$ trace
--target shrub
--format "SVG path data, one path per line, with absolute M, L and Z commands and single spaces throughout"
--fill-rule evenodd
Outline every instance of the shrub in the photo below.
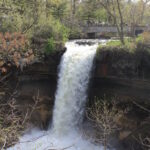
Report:
M 5 101 L 1 99 L 0 104 L 1 104 L 0 107 L 0 149 L 4 149 L 15 144 L 19 139 L 20 135 L 22 134 L 24 129 L 25 129 L 26 123 L 24 123 L 24 120 L 25 116 L 19 109 L 15 99 L 8 100 L 6 103 Z
M 70 29 L 69 36 L 70 39 L 79 39 L 82 35 L 82 33 L 78 27 L 73 27 L 73 29 Z
M 52 36 L 56 42 L 60 42 L 64 44 L 68 39 L 69 33 L 68 27 L 67 29 L 64 25 L 63 25 L 59 22 L 61 21 L 56 20 L 54 21 L 53 21 L 51 25 L 52 25 L 52 34 L 53 35 L 49 36 L 50 39 L 51 37 Z
M 42 52 L 44 49 L 44 52 L 49 53 L 55 50 L 61 49 L 62 46 L 64 46 L 65 42 L 68 40 L 69 32 L 68 28 L 67 28 L 63 25 L 57 20 L 53 20 L 52 18 L 51 22 L 48 21 L 41 25 L 40 23 L 35 29 L 35 33 L 34 31 L 32 38 L 34 39 L 34 42 L 36 38 L 38 44 L 40 40 L 41 42 L 41 48 Z M 39 47 L 38 48 L 39 50 Z
M 112 40 L 107 42 L 106 45 L 100 45 L 102 44 L 99 45 L 97 53 L 99 53 L 99 51 L 106 48 L 107 50 L 107 48 L 112 49 L 118 48 L 116 49 L 120 48 L 118 49 L 126 49 L 126 51 L 130 52 L 134 52 L 137 46 L 137 45 L 133 39 L 129 38 L 125 38 L 125 45 L 121 45 L 123 44 L 118 40 Z
M 45 25 L 38 26 L 36 27 L 33 33 L 32 37 L 35 38 L 33 37 L 38 38 L 47 39 L 53 35 L 53 27 L 49 25 L 43 24 Z
M 17 32 L 11 33 L 7 32 L 3 34 L 1 32 L 0 35 L 0 55 L 1 53 L 0 60 L 0 70 L 6 72 L 6 68 L 2 67 L 5 65 L 3 64 L 15 65 L 17 67 L 21 67 L 21 68 L 25 65 L 31 63 L 34 59 L 34 55 L 32 49 L 30 49 L 30 45 L 28 40 L 27 39 L 25 35 Z
M 122 45 L 120 41 L 121 40 L 118 40 L 114 41 L 110 41 L 106 43 L 106 46 L 113 46 L 111 47 L 121 46 Z
M 54 51 L 55 49 L 55 42 L 53 37 L 52 36 L 49 40 L 48 38 L 48 42 L 45 49 L 45 53 L 48 54 Z
M 106 150 L 108 146 L 109 141 L 108 140 L 109 136 L 115 131 L 119 129 L 118 128 L 114 120 L 114 118 L 117 114 L 116 103 L 111 100 L 111 101 L 105 98 L 104 99 L 100 99 L 96 97 L 95 97 L 93 106 L 90 108 L 88 108 L 87 115 L 88 119 L 94 122 L 96 124 L 94 125 L 97 130 L 96 137 L 98 139 L 94 139 L 99 142 L 101 141 L 102 142 L 104 146 L 104 150 Z
M 150 43 L 150 32 L 145 32 L 141 34 L 136 38 L 136 42 L 139 43 L 145 43 L 146 44 Z

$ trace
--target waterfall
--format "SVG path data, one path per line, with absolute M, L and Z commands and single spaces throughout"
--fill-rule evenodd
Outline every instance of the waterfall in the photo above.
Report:
M 53 126 L 55 131 L 60 134 L 65 134 L 67 131 L 72 130 L 82 121 L 82 118 L 84 110 L 85 102 L 86 102 L 88 85 L 92 67 L 93 65 L 93 61 L 96 51 L 96 46 L 79 46 L 73 42 L 70 42 L 66 44 L 67 50 L 65 54 L 63 56 L 61 61 L 60 68 L 58 84 L 57 90 L 55 98 L 55 106 L 53 116 Z
M 93 64 L 93 60 L 96 53 L 96 49 L 98 45 L 97 41 L 94 45 L 88 46 L 87 44 L 83 45 L 78 45 L 75 40 L 66 44 L 67 50 L 63 56 L 62 56 L 58 78 L 58 82 L 57 89 L 55 96 L 55 104 L 53 114 L 53 124 L 51 128 L 47 131 L 41 131 L 35 128 L 29 132 L 25 134 L 15 146 L 8 149 L 9 150 L 34 150 L 32 149 L 39 150 L 45 150 L 52 149 L 59 150 L 63 149 L 72 150 L 101 150 L 104 148 L 99 145 L 95 145 L 90 142 L 90 139 L 86 139 L 82 134 L 78 128 L 82 121 L 87 97 L 87 91 L 90 77 Z

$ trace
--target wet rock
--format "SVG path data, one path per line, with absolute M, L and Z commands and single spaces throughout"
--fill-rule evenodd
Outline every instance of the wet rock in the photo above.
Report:
M 53 106 L 48 105 L 44 104 L 40 104 L 40 105 L 36 107 L 36 108 L 33 112 L 30 119 L 32 123 L 36 126 L 40 127 L 42 129 L 47 130 L 51 119 L 52 119 L 52 114 Z
M 129 136 L 132 132 L 129 130 L 122 130 L 124 131 L 120 131 L 119 134 L 119 140 L 123 140 Z
M 77 41 L 76 44 L 81 45 L 89 45 L 90 46 L 96 44 L 94 42 L 88 41 Z
M 61 51 L 57 51 L 49 55 L 45 56 L 44 60 L 34 63 L 24 68 L 23 71 L 19 72 L 17 76 L 18 80 L 18 85 L 16 89 L 17 95 L 16 99 L 18 104 L 24 113 L 25 115 L 28 111 L 29 118 L 29 122 L 42 129 L 47 129 L 52 117 L 52 113 L 54 102 L 54 98 L 56 89 L 57 81 L 58 68 L 60 61 L 61 57 L 65 51 L 65 49 Z
M 136 118 L 130 118 L 123 114 L 124 113 L 119 113 L 119 114 L 115 116 L 114 121 L 117 125 L 118 126 L 122 128 L 122 129 L 126 129 L 131 130 L 136 129 L 138 125 L 138 120 L 137 122 Z

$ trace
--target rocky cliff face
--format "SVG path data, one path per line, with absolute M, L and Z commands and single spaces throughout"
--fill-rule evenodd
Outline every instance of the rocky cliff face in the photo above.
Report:
M 110 91 L 118 93 L 123 94 L 127 96 L 132 96 L 139 99 L 139 98 L 144 99 L 150 101 L 149 97 L 150 97 L 149 93 L 150 87 L 150 55 L 149 51 L 150 49 L 149 45 L 141 45 L 139 44 L 136 49 L 132 52 L 131 53 L 128 49 L 122 48 L 112 47 L 105 47 L 97 52 L 96 60 L 95 65 L 96 66 L 94 76 L 94 87 L 98 86 L 109 89 Z
M 20 104 L 25 103 L 27 103 L 33 106 L 35 105 L 35 111 L 33 111 L 33 113 L 31 117 L 31 121 L 42 128 L 47 128 L 49 122 L 52 115 L 52 113 L 54 101 L 55 92 L 57 83 L 57 76 L 59 68 L 59 64 L 61 59 L 61 57 L 65 51 L 65 48 L 64 50 L 58 51 L 55 52 L 45 57 L 44 61 L 35 63 L 27 67 L 21 72 L 20 72 L 18 77 L 19 85 L 18 87 L 19 95 L 17 99 Z M 28 107 L 27 105 L 26 107 L 25 110 L 29 108 Z
M 121 115 L 116 119 L 116 123 L 120 125 L 121 129 L 118 135 L 119 139 L 125 141 L 124 145 L 128 145 L 129 141 L 125 138 L 130 137 L 133 130 L 141 129 L 141 134 L 145 130 L 145 126 L 150 126 L 143 122 L 149 118 L 148 113 L 143 109 L 150 110 L 150 90 L 149 69 L 147 64 L 145 64 L 144 69 L 139 70 L 143 72 L 138 74 L 134 68 L 135 64 L 133 62 L 133 56 L 122 55 L 118 55 L 107 53 L 109 52 L 104 51 L 101 55 L 96 57 L 93 71 L 93 75 L 91 79 L 91 83 L 89 89 L 89 104 L 91 105 L 95 96 L 102 98 L 105 94 L 108 98 L 111 97 L 116 97 L 117 101 L 119 101 L 119 105 L 118 109 L 123 111 Z M 45 57 L 43 61 L 40 61 L 26 67 L 21 71 L 17 71 L 13 67 L 13 74 L 14 78 L 10 77 L 11 82 L 9 82 L 9 86 L 15 95 L 15 98 L 22 112 L 25 114 L 28 112 L 32 112 L 30 118 L 30 122 L 43 129 L 47 128 L 51 117 L 54 103 L 54 99 L 57 82 L 57 76 L 59 68 L 59 64 L 62 56 L 65 50 L 57 51 Z M 144 61 L 148 59 L 142 59 Z M 144 78 L 142 77 L 144 72 Z M 128 112 L 125 110 L 129 109 Z M 144 124 L 144 127 L 141 125 Z
M 139 138 L 140 135 L 144 139 L 145 136 L 150 137 L 150 133 L 145 132 L 150 130 L 150 126 L 149 122 L 150 116 L 149 117 L 150 107 L 150 61 L 149 63 L 150 57 L 150 52 L 149 54 L 150 47 L 148 46 L 140 47 L 140 44 L 136 51 L 132 53 L 123 49 L 116 48 L 108 49 L 107 48 L 102 50 L 97 54 L 95 62 L 95 71 L 93 75 L 92 81 L 89 94 L 90 104 L 92 104 L 95 96 L 102 98 L 106 97 L 109 101 L 112 97 L 118 104 L 117 110 L 121 113 L 116 118 L 116 124 L 119 125 L 120 129 L 118 133 L 118 137 L 124 147 L 118 149 L 131 149 L 132 145 L 137 150 L 147 149 L 141 145 Z M 138 142 L 136 141 L 138 138 Z
M 134 64 L 136 64 L 133 56 L 125 53 L 118 55 L 118 52 L 114 53 L 106 51 L 103 51 L 100 56 L 96 56 L 91 82 L 88 93 L 89 95 L 89 101 L 88 106 L 92 105 L 95 96 L 101 98 L 105 96 L 110 97 L 115 97 L 119 103 L 118 110 L 123 112 L 116 118 L 116 122 L 120 127 L 121 129 L 118 133 L 118 137 L 123 143 L 125 145 L 133 144 L 130 139 L 134 135 L 138 135 L 136 131 L 134 134 L 131 132 L 140 129 L 138 133 L 143 134 L 145 130 L 149 130 L 149 124 L 145 123 L 146 120 L 149 120 L 149 116 L 147 112 L 150 108 L 150 86 L 149 65 L 145 62 L 141 64 L 144 61 L 149 61 L 144 53 L 140 59 L 139 66 Z M 13 96 L 19 106 L 21 111 L 26 115 L 28 111 L 30 117 L 29 121 L 42 129 L 46 129 L 52 116 L 52 112 L 54 104 L 54 99 L 57 83 L 57 76 L 59 69 L 59 64 L 62 56 L 66 49 L 53 53 L 43 59 L 43 61 L 36 62 L 31 65 L 24 67 L 22 71 L 19 71 L 15 68 L 10 69 L 10 74 L 3 76 L 0 80 L 4 82 L 6 88 L 9 87 L 9 92 L 3 92 L 2 88 L 0 88 L 0 97 L 10 98 L 8 93 L 14 93 L 10 96 Z M 139 69 L 137 73 L 136 67 Z
M 21 69 L 17 69 L 15 66 L 13 67 L 8 68 L 8 72 L 2 76 L 1 75 L 0 82 L 0 94 L 0 98 L 5 98 L 6 100 L 10 99 L 10 94 L 8 93 L 11 93 L 11 98 L 15 99 L 17 102 L 17 106 L 18 104 L 20 109 L 24 114 L 28 114 L 29 117 L 30 115 L 30 122 L 34 123 L 35 125 L 45 129 L 48 127 L 48 124 L 52 115 L 52 111 L 54 102 L 54 99 L 57 82 L 57 76 L 59 68 L 59 64 L 61 59 L 61 57 L 65 51 L 65 49 L 62 49 L 64 50 L 54 52 L 44 57 L 44 59 L 35 62 Z
M 93 71 L 93 76 L 91 80 L 91 84 L 89 90 L 89 98 L 92 100 L 95 96 L 99 97 L 103 97 L 105 95 L 118 96 L 124 99 L 134 99 L 139 102 L 150 102 L 150 82 L 148 78 L 147 79 L 142 76 L 138 76 L 136 71 L 133 66 L 135 66 L 131 55 L 124 53 L 118 54 L 117 50 L 116 53 L 111 53 L 107 51 L 103 51 L 100 56 L 96 57 L 94 66 L 95 68 Z M 57 82 L 57 77 L 60 60 L 65 50 L 61 50 L 63 51 L 58 51 L 49 55 L 49 56 L 45 57 L 44 61 L 35 63 L 27 67 L 22 71 L 17 74 L 17 80 L 19 84 L 17 90 L 19 94 L 17 99 L 19 103 L 27 103 L 31 102 L 32 106 L 35 102 L 34 97 L 38 95 L 40 100 L 40 104 L 44 107 L 47 106 L 47 110 L 51 110 L 48 107 L 52 108 L 54 101 L 54 96 L 56 88 Z M 36 111 L 43 117 L 42 111 L 42 107 Z M 47 121 L 52 112 L 44 112 L 47 116 Z M 148 68 L 144 69 L 149 72 Z

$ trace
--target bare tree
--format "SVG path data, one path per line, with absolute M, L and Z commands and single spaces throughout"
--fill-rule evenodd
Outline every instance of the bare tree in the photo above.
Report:
M 145 12 L 147 5 L 150 1 L 150 0 L 141 0 L 140 2 L 142 9 L 140 19 L 141 22 L 143 22 L 143 20 Z
M 113 119 L 116 113 L 116 110 L 115 103 L 112 103 L 111 109 L 110 106 L 106 99 L 103 100 L 97 99 L 96 100 L 93 107 L 88 109 L 87 117 L 94 122 L 95 122 L 96 126 L 96 128 L 98 131 L 96 137 L 96 141 L 101 142 L 102 142 L 104 146 L 104 150 L 106 150 L 108 146 L 108 139 L 110 134 L 111 134 L 118 129 L 117 125 L 115 123 L 114 119 Z
M 150 137 L 148 137 L 148 136 L 143 138 L 141 134 L 139 134 L 137 138 L 135 136 L 134 138 L 138 143 L 142 145 L 142 147 L 147 148 L 148 148 L 148 150 L 150 149 Z
M 124 13 L 126 13 L 126 16 L 124 18 L 124 22 L 125 22 L 129 25 L 131 26 L 131 34 L 134 38 L 135 36 L 135 27 L 141 25 L 145 24 L 144 21 L 145 21 L 145 17 L 147 16 L 146 12 L 148 11 L 148 8 L 150 0 L 139 0 L 141 1 L 137 1 L 136 4 L 134 1 L 130 1 L 126 6 L 127 6 Z
M 117 28 L 118 34 L 120 38 L 120 40 L 123 45 L 125 44 L 124 39 L 124 24 L 123 17 L 121 9 L 123 8 L 121 8 L 122 6 L 122 0 L 111 0 L 109 1 L 99 0 L 99 4 L 106 10 L 109 15 L 113 20 L 113 21 Z

